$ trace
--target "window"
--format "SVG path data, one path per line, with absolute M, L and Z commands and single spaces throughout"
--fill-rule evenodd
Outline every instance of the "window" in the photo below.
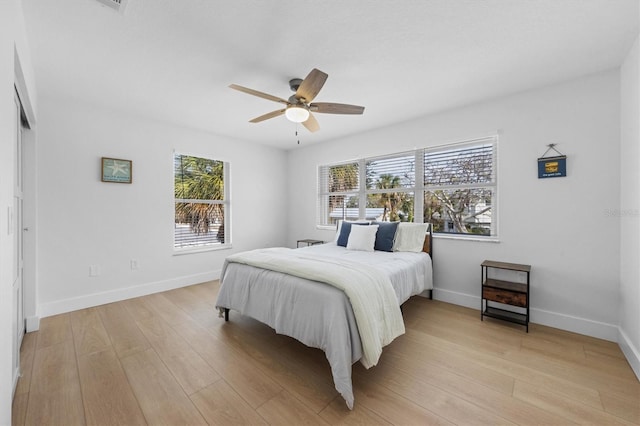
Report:
M 338 219 L 363 219 L 387 221 L 431 222 L 435 233 L 453 235 L 495 237 L 497 226 L 494 206 L 497 195 L 496 162 L 497 153 L 497 136 L 439 147 L 431 148 L 338 164 L 319 166 L 318 226 L 334 226 Z
M 360 164 L 356 162 L 345 163 L 321 167 L 319 170 L 318 193 L 320 199 L 318 217 L 322 225 L 334 225 L 341 219 L 354 220 L 360 218 L 359 205 L 359 198 Z
M 494 198 L 496 194 L 495 161 L 496 144 L 488 139 L 460 146 L 424 151 L 424 188 L 423 221 L 432 223 L 434 232 L 454 234 L 473 234 L 485 236 L 495 235 L 495 221 L 492 215 Z
M 382 221 L 404 221 L 413 222 L 414 216 L 415 180 L 415 170 L 416 156 L 414 152 L 366 160 L 366 206 L 368 211 L 377 210 L 374 219 Z
M 174 154 L 174 188 L 175 206 L 174 249 L 198 249 L 219 247 L 229 245 L 229 229 L 228 224 L 229 206 L 228 191 L 229 181 L 228 177 L 229 165 L 222 161 L 179 154 Z

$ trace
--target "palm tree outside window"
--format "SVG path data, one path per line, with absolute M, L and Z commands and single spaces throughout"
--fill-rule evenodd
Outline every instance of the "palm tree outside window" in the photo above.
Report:
M 180 154 L 175 153 L 174 158 L 174 188 L 175 204 L 174 249 L 199 249 L 229 245 L 227 220 L 229 207 L 229 202 L 227 194 L 229 164 L 222 161 Z

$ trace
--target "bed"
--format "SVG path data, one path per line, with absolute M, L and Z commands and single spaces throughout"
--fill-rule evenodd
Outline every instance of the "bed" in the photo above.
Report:
M 376 365 L 384 347 L 405 331 L 400 307 L 408 298 L 427 292 L 430 298 L 433 289 L 432 250 L 432 234 L 429 224 L 417 224 L 380 222 L 362 223 L 339 222 L 335 240 L 324 244 L 293 249 L 285 248 L 269 248 L 234 254 L 226 258 L 221 272 L 220 285 L 216 306 L 228 322 L 230 309 L 255 319 L 271 327 L 278 333 L 294 338 L 306 345 L 323 350 L 330 365 L 335 387 L 344 399 L 350 410 L 354 402 L 351 377 L 351 365 L 359 360 L 367 369 Z

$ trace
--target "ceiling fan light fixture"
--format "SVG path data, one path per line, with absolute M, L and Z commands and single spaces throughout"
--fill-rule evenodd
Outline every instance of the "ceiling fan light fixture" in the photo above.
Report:
M 286 109 L 285 114 L 286 118 L 291 121 L 297 123 L 305 122 L 309 117 L 309 112 L 306 108 L 298 106 L 291 106 Z

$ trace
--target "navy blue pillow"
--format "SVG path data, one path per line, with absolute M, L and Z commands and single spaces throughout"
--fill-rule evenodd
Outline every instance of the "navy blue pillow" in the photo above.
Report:
M 375 221 L 370 224 L 379 226 L 376 236 L 374 250 L 392 252 L 395 235 L 399 224 L 399 222 L 377 222 Z
M 346 247 L 348 242 L 348 240 L 350 233 L 352 224 L 359 225 L 368 225 L 368 223 L 360 223 L 344 221 L 343 220 L 342 224 L 337 242 L 337 245 L 340 246 Z

